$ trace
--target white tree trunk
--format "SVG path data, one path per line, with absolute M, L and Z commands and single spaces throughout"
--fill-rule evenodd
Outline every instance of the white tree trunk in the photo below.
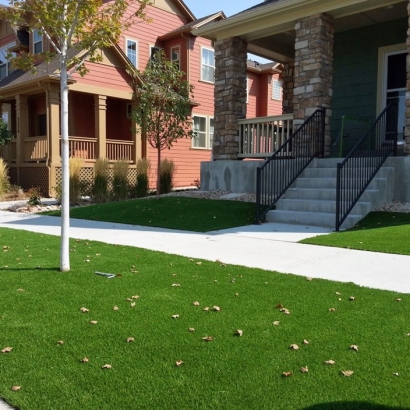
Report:
M 60 271 L 65 272 L 70 270 L 69 250 L 69 224 L 70 218 L 69 214 L 70 210 L 69 189 L 69 150 L 68 127 L 68 91 L 67 56 L 67 47 L 63 47 L 60 57 L 61 64 L 60 65 L 60 91 L 61 123 L 61 138 L 62 174 L 62 192 L 61 215 L 61 233 L 60 256 Z

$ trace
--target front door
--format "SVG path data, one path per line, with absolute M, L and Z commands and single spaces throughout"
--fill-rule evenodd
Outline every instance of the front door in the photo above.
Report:
M 393 138 L 392 134 L 397 131 L 398 139 L 398 144 L 404 144 L 405 114 L 405 103 L 407 78 L 406 67 L 406 59 L 408 54 L 406 50 L 398 50 L 384 53 L 384 59 L 383 104 L 383 108 L 392 102 L 397 104 L 397 108 L 392 118 L 388 119 L 393 132 L 387 133 L 386 139 L 389 139 L 389 133 L 392 139 Z

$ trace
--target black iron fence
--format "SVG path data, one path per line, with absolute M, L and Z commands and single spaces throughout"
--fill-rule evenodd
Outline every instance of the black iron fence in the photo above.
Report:
M 317 156 L 323 156 L 324 150 L 325 108 L 319 108 L 309 117 L 297 131 L 293 133 L 289 139 L 283 143 L 273 155 L 265 162 L 263 166 L 257 168 L 256 203 L 256 214 L 255 223 L 258 224 L 263 221 L 267 213 L 313 159 Z
M 356 144 L 342 162 L 337 164 L 336 213 L 336 224 L 335 228 L 338 232 L 340 227 L 387 158 L 391 154 L 397 155 L 397 126 L 398 104 L 394 102 L 388 105 L 376 119 L 371 126 L 369 130 Z

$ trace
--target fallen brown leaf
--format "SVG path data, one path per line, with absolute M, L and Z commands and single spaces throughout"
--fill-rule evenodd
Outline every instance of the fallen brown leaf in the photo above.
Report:
M 203 337 L 202 340 L 209 342 L 209 341 L 213 341 L 214 338 L 211 336 L 205 336 L 207 337 Z
M 111 369 L 112 367 L 112 365 L 108 364 L 106 364 L 102 366 L 102 369 Z
M 7 353 L 11 352 L 13 348 L 11 347 L 6 347 L 2 349 L 1 352 L 3 353 Z
M 182 285 L 178 284 L 172 284 L 172 287 L 179 287 Z
M 135 307 L 136 303 L 135 302 L 131 302 L 130 305 L 130 307 Z
M 209 307 L 205 307 L 204 309 L 203 307 L 203 311 L 209 311 Z
M 238 330 L 235 331 L 235 335 L 241 337 L 243 334 L 243 330 L 238 329 Z
M 288 347 L 292 350 L 299 350 L 299 346 L 296 344 L 292 344 Z
M 307 281 L 311 281 L 314 279 L 310 277 L 307 277 L 306 279 Z
M 11 389 L 13 391 L 17 391 L 21 390 L 21 386 L 12 386 Z
M 113 308 L 114 311 L 118 311 L 119 309 L 119 307 L 115 305 Z
M 334 308 L 329 308 L 329 312 L 334 312 L 337 310 Z
M 202 265 L 202 262 L 196 262 L 196 265 Z
M 212 309 L 213 310 L 218 312 L 221 311 L 221 308 L 217 306 L 213 306 Z
M 354 372 L 350 370 L 348 370 L 340 372 L 344 375 L 342 376 L 349 377 L 354 374 Z
M 192 305 L 196 306 L 199 306 L 201 304 L 197 301 L 196 301 L 192 303 L 194 304 Z
M 308 373 L 308 371 L 309 371 L 307 366 L 305 367 L 303 367 L 300 369 L 301 373 Z
M 398 377 L 399 375 L 399 373 L 397 372 L 391 374 L 393 374 L 393 375 Z
M 180 367 L 184 362 L 185 361 L 179 360 L 176 361 L 176 366 Z
M 134 295 L 130 298 L 134 299 L 138 299 L 141 297 L 138 295 Z
M 195 329 L 193 328 L 189 328 L 188 331 L 191 332 L 195 332 Z
M 304 339 L 303 342 L 304 345 L 309 345 L 310 343 L 308 340 Z
M 356 353 L 359 349 L 360 348 L 356 345 L 351 345 L 350 348 L 350 350 L 356 351 Z
M 289 315 L 290 315 L 290 311 L 289 310 L 285 308 L 281 308 L 280 311 L 281 312 L 284 314 Z
M 97 323 L 98 325 L 98 321 L 93 320 L 89 322 L 91 323 L 90 324 L 96 325 Z
M 324 364 L 330 365 L 334 365 L 336 362 L 333 360 L 326 360 L 328 361 L 324 361 Z
M 275 321 L 271 324 L 273 324 L 273 326 L 279 326 L 280 325 L 280 321 Z
M 24 292 L 25 290 L 21 288 L 17 289 L 17 292 Z
M 340 296 L 342 294 L 339 292 L 335 292 L 336 295 Z
M 403 300 L 401 298 L 397 298 L 396 300 L 397 302 L 401 302 Z
M 89 361 L 90 360 L 86 357 L 85 356 L 82 360 L 81 358 L 81 362 L 84 363 L 88 363 Z
M 292 372 L 290 371 L 286 372 L 283 372 L 282 375 L 284 377 L 290 377 L 292 374 Z
M 60 340 L 56 343 L 60 345 L 64 344 L 64 340 Z
M 354 301 L 355 299 L 354 295 L 353 297 L 352 295 L 350 298 L 349 296 L 349 301 Z
M 284 307 L 281 303 L 278 303 L 275 307 L 275 308 L 280 309 Z
M 179 318 L 179 314 L 176 314 L 171 316 L 174 320 L 175 319 Z
M 128 337 L 126 340 L 128 344 L 129 343 L 134 342 L 136 340 L 132 337 Z
M 80 310 L 82 313 L 88 313 L 89 311 L 90 310 L 85 307 L 81 307 Z

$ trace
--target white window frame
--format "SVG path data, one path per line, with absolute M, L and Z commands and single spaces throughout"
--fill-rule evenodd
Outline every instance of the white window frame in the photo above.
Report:
M 6 58 L 10 48 L 16 45 L 15 41 L 0 48 L 0 53 L 4 58 L 4 62 L 3 64 L 0 60 L 0 67 L 2 67 L 4 65 L 6 69 L 6 74 L 4 78 L 6 78 L 11 72 L 11 66 L 10 62 Z M 15 53 L 12 53 L 13 56 L 15 56 Z M 0 80 L 4 79 L 0 77 Z
M 214 76 L 215 74 L 215 53 L 214 49 L 209 47 L 201 46 L 201 68 L 200 66 L 201 73 L 200 75 L 201 81 L 214 84 L 214 77 L 212 80 L 206 79 L 204 79 L 203 74 L 203 67 L 211 67 L 213 70 Z M 205 64 L 204 62 L 204 58 L 203 53 L 206 49 L 206 51 L 210 51 L 214 54 L 214 58 L 213 65 Z
M 170 58 L 171 62 L 175 63 L 176 61 L 178 64 L 178 68 L 180 71 L 181 67 L 181 55 L 180 46 L 178 45 L 179 46 L 174 46 L 170 48 Z M 173 50 L 177 50 L 177 54 L 178 58 L 176 59 L 173 58 Z
M 275 78 L 272 78 L 272 97 L 271 95 L 272 100 L 274 100 L 281 101 L 283 97 L 283 81 L 279 79 Z M 279 91 L 280 95 L 276 95 Z M 279 85 L 279 87 L 276 86 Z
M 249 101 L 249 77 L 247 74 L 246 81 L 246 90 L 247 94 L 246 95 L 246 102 L 248 105 Z
M 212 149 L 213 138 L 214 132 L 211 133 L 212 128 L 214 130 L 211 126 L 211 120 L 214 120 L 214 117 L 200 114 L 194 114 L 192 117 L 192 125 L 194 132 L 195 130 L 195 118 L 205 118 L 205 131 L 200 131 L 205 134 L 205 146 L 195 146 L 194 144 L 195 138 L 195 134 L 192 138 L 192 143 L 191 145 L 192 149 L 204 150 L 208 150 Z
M 40 36 L 39 31 L 40 30 L 34 29 L 32 34 L 33 46 L 33 54 L 39 54 L 43 52 L 44 50 L 44 46 L 43 37 L 42 33 Z M 41 44 L 41 49 L 40 51 L 36 52 L 36 46 L 37 44 Z M 38 35 L 40 39 L 39 38 L 36 42 L 36 35 Z
M 157 48 L 158 52 L 162 52 L 160 51 L 164 49 L 163 48 L 153 45 L 149 45 L 149 61 L 152 61 L 152 50 Z
M 134 66 L 138 69 L 139 58 L 138 57 L 138 52 L 139 46 L 138 41 L 132 38 L 125 38 L 125 52 L 127 56 L 127 57 Z M 129 51 L 128 47 L 129 45 L 128 43 L 130 42 L 135 43 L 135 65 L 134 63 L 130 57 L 128 51 Z

